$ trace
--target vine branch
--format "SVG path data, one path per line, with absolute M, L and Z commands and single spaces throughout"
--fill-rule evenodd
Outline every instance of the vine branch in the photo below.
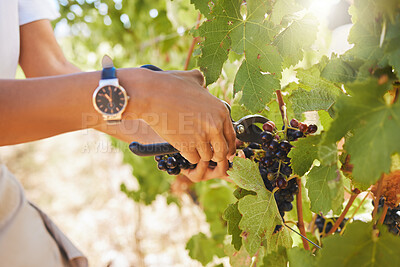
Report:
M 196 43 L 198 39 L 198 37 L 193 37 L 192 43 L 189 49 L 188 54 L 186 58 L 185 64 L 184 66 L 184 70 L 188 70 L 188 68 L 193 51 Z M 200 24 L 201 18 L 201 13 L 199 12 L 197 19 L 197 20 L 196 24 L 195 29 L 198 29 Z
M 355 188 L 352 192 L 353 192 L 345 208 L 339 217 L 336 221 L 332 228 L 326 235 L 326 237 L 334 233 L 338 228 L 342 222 L 346 215 L 352 205 L 354 201 L 360 193 L 361 192 L 359 189 Z
M 378 225 L 384 224 L 383 223 L 387 213 L 388 207 L 389 206 L 385 203 L 383 207 L 383 210 L 378 222 Z
M 374 209 L 372 215 L 372 220 L 376 222 L 376 217 L 379 204 L 380 197 L 381 195 L 383 180 L 383 174 L 382 176 L 378 182 L 378 186 L 376 196 L 375 194 Z M 375 228 L 375 225 L 374 226 Z
M 296 203 L 298 220 L 297 227 L 299 228 L 300 232 L 303 236 L 307 236 L 306 235 L 303 218 L 302 198 L 302 190 L 301 178 L 297 177 L 296 180 L 299 189 L 296 197 Z M 303 246 L 305 250 L 310 250 L 310 248 L 308 242 L 303 238 L 302 237 Z

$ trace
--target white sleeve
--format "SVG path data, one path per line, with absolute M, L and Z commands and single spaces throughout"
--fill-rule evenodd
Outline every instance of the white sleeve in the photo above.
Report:
M 19 21 L 19 25 L 26 24 L 37 20 L 46 19 L 53 20 L 59 17 L 60 15 L 56 7 L 56 4 L 54 0 L 18 0 Z

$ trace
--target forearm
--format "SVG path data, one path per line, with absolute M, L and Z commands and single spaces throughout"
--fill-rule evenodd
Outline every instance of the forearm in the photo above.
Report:
M 92 95 L 100 79 L 100 72 L 91 72 L 49 77 L 20 80 L 0 80 L 0 145 L 8 145 L 32 141 L 48 137 L 67 132 L 88 128 L 101 128 L 105 123 L 101 115 L 94 110 L 92 103 Z M 139 113 L 135 114 L 130 114 L 132 117 L 140 114 L 139 94 L 135 93 L 139 91 L 130 77 L 135 74 L 139 77 L 141 70 L 136 69 L 126 70 L 118 70 L 121 83 L 129 83 L 131 100 L 127 105 L 134 105 Z M 137 81 L 140 82 L 138 77 Z

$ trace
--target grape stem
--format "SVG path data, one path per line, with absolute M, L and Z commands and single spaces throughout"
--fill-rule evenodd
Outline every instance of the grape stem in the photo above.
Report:
M 342 222 L 346 215 L 352 205 L 354 201 L 361 192 L 359 189 L 355 188 L 352 192 L 353 193 L 350 198 L 345 208 L 339 217 L 336 221 L 331 230 L 327 233 L 325 237 L 326 237 L 334 233 L 338 228 Z
M 302 187 L 301 178 L 297 177 L 296 180 L 298 187 L 298 192 L 296 196 L 296 203 L 298 220 L 297 227 L 299 228 L 300 232 L 303 236 L 306 236 L 303 217 L 302 198 Z M 305 250 L 310 250 L 309 243 L 303 238 L 302 237 L 303 246 Z
M 388 207 L 389 206 L 385 203 L 384 202 L 383 210 L 378 222 L 378 225 L 384 224 L 383 223 L 387 213 Z
M 376 222 L 377 210 L 378 210 L 379 202 L 381 194 L 382 188 L 383 178 L 383 174 L 382 176 L 378 182 L 378 184 L 377 193 L 375 194 L 374 209 L 372 215 L 372 219 L 375 223 Z M 374 229 L 376 225 L 377 224 L 374 224 Z
M 197 41 L 198 41 L 198 37 L 193 37 L 192 43 L 188 52 L 184 67 L 184 70 L 188 70 L 189 65 L 191 57 L 193 53 L 193 51 Z M 199 12 L 197 19 L 196 25 L 195 28 L 198 29 L 200 24 L 201 18 L 201 13 Z
M 279 108 L 282 118 L 284 126 L 287 126 L 288 124 L 288 120 L 287 115 L 285 102 L 284 102 L 281 90 L 277 90 L 276 92 L 278 104 L 279 104 Z M 285 128 L 286 130 L 286 127 Z

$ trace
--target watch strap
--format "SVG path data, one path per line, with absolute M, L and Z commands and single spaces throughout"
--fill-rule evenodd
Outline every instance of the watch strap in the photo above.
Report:
M 102 60 L 102 66 L 103 68 L 101 78 L 103 80 L 112 79 L 116 79 L 116 70 L 113 64 L 113 62 L 111 58 L 107 55 L 105 55 Z

